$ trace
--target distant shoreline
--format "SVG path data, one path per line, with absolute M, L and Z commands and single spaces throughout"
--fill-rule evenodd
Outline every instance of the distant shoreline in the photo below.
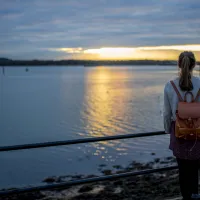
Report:
M 125 66 L 136 65 L 175 65 L 178 63 L 175 61 L 166 61 L 146 60 L 13 60 L 5 58 L 0 58 L 0 66 L 56 66 L 82 66 L 86 67 L 97 66 L 101 66 L 105 65 L 112 66 L 127 65 Z
M 166 60 L 160 61 L 162 60 L 13 60 L 5 58 L 0 58 L 0 66 L 82 66 L 86 67 L 101 66 L 120 66 L 124 65 L 124 66 L 143 65 L 156 65 L 160 66 L 167 65 L 177 65 L 177 61 L 172 60 L 170 61 Z M 200 62 L 197 62 L 197 65 L 200 65 Z

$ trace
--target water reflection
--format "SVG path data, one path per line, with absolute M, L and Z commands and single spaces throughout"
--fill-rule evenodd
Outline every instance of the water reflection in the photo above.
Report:
M 83 110 L 82 117 L 85 123 L 85 130 L 88 137 L 97 137 L 109 135 L 123 134 L 130 125 L 128 115 L 128 110 L 126 110 L 130 107 L 126 104 L 133 102 L 133 89 L 128 81 L 133 80 L 133 74 L 131 68 L 123 71 L 119 69 L 110 67 L 97 67 L 87 73 L 85 84 L 85 97 L 83 106 L 84 106 Z M 109 161 L 113 160 L 113 156 L 107 155 L 108 151 L 108 148 L 122 152 L 126 151 L 126 147 L 121 148 L 121 141 L 105 141 L 100 143 L 96 143 L 92 144 L 95 152 L 92 154 L 99 156 L 103 159 L 109 159 Z
M 162 117 L 160 116 L 159 97 L 163 89 L 164 84 L 172 77 L 172 71 L 175 74 L 174 66 L 170 67 L 160 66 L 108 67 L 81 68 L 73 67 L 48 67 L 30 67 L 28 72 L 25 71 L 25 67 L 12 67 L 6 68 L 6 76 L 2 77 L 2 71 L 0 71 L 0 82 L 0 92 L 1 96 L 0 101 L 1 106 L 0 119 L 0 145 L 9 145 L 47 141 L 51 141 L 73 139 L 87 137 L 95 137 L 109 135 L 126 134 L 158 130 L 162 130 Z M 149 138 L 142 138 L 95 143 L 59 147 L 12 153 L 8 153 L 0 154 L 1 171 L 0 175 L 1 179 L 0 184 L 1 188 L 21 185 L 41 183 L 40 181 L 49 176 L 57 176 L 71 174 L 75 175 L 77 172 L 81 174 L 99 174 L 98 166 L 105 163 L 108 169 L 112 169 L 113 165 L 122 165 L 127 166 L 131 161 L 135 160 L 141 162 L 151 161 L 156 157 L 170 156 L 172 154 L 167 151 L 169 138 L 156 136 Z M 157 154 L 154 156 L 150 155 L 153 151 Z

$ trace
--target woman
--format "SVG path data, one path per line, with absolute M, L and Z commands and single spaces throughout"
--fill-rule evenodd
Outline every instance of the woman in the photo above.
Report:
M 164 128 L 166 133 L 170 134 L 170 142 L 169 149 L 172 150 L 173 154 L 177 159 L 178 166 L 179 170 L 179 180 L 181 193 L 183 197 L 183 200 L 187 200 L 191 199 L 192 194 L 198 194 L 198 162 L 200 159 L 200 140 L 196 141 L 195 146 L 193 141 L 189 140 L 179 139 L 175 137 L 175 127 L 176 113 L 178 102 L 178 97 L 171 83 L 169 82 L 165 85 L 164 92 L 164 114 L 163 112 L 164 120 Z M 178 66 L 180 69 L 180 76 L 176 78 L 173 82 L 183 98 L 186 92 L 187 91 L 191 91 L 195 97 L 196 96 L 200 87 L 200 78 L 193 76 L 192 72 L 196 64 L 195 57 L 192 52 L 185 51 L 180 54 L 178 61 Z M 200 101 L 200 96 L 197 100 Z M 189 95 L 188 100 L 189 100 Z

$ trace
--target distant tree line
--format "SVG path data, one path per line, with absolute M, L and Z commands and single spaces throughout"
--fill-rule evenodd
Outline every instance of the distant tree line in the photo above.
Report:
M 175 65 L 178 63 L 175 61 L 166 61 L 146 60 L 13 60 L 5 58 L 0 58 L 0 66 L 42 66 L 46 65 L 49 66 L 80 66 L 91 66 L 110 65 L 154 65 Z

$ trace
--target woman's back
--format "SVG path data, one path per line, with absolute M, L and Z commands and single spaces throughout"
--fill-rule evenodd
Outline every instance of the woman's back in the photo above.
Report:
M 171 117 L 174 122 L 176 119 L 176 112 L 179 100 L 177 95 L 172 85 L 169 80 L 169 82 L 165 85 L 164 93 L 165 93 L 164 97 L 165 102 L 168 101 L 169 103 L 170 104 L 165 104 L 165 106 L 164 110 L 165 114 L 171 112 Z M 192 76 L 191 79 L 193 85 L 193 89 L 191 91 L 195 98 L 200 88 L 200 78 L 198 77 Z M 186 91 L 181 90 L 181 89 L 179 85 L 180 78 L 179 77 L 173 80 L 173 81 L 182 97 L 184 100 L 184 98 Z M 191 101 L 191 97 L 189 94 L 187 100 L 190 101 Z M 200 101 L 200 96 L 198 99 L 199 103 Z
M 176 112 L 178 105 L 179 100 L 177 94 L 174 89 L 170 81 L 165 85 L 164 94 L 164 126 L 165 132 L 170 134 L 170 144 L 169 148 L 173 151 L 174 156 L 184 159 L 192 159 L 190 160 L 196 159 L 200 160 L 200 140 L 196 141 L 180 139 L 176 138 L 175 133 L 175 128 Z M 193 76 L 191 78 L 192 85 L 193 83 L 193 88 L 191 91 L 193 95 L 195 99 L 200 88 L 200 78 Z M 173 81 L 181 96 L 183 100 L 186 92 L 186 91 L 181 90 L 180 85 L 179 87 L 180 79 L 181 78 L 177 78 L 173 80 Z M 192 96 L 188 95 L 187 101 L 191 101 L 191 97 Z M 197 101 L 200 102 L 200 96 Z
M 163 115 L 164 119 L 164 124 L 165 132 L 170 134 L 170 142 L 169 149 L 172 150 L 173 154 L 177 159 L 179 171 L 180 188 L 183 198 L 183 199 L 187 200 L 191 199 L 191 196 L 198 193 L 198 162 L 200 159 L 200 141 L 197 137 L 198 132 L 196 132 L 196 136 L 195 140 L 189 140 L 181 135 L 187 133 L 188 129 L 192 129 L 192 133 L 194 136 L 194 129 L 199 131 L 199 123 L 196 123 L 198 119 L 196 119 L 197 115 L 193 118 L 194 115 L 187 115 L 190 117 L 186 119 L 180 118 L 181 108 L 186 108 L 185 106 L 191 105 L 191 104 L 180 103 L 178 108 L 179 99 L 181 100 L 184 99 L 186 92 L 190 91 L 195 99 L 196 101 L 196 96 L 198 97 L 197 101 L 200 102 L 200 98 L 199 94 L 200 84 L 200 78 L 191 75 L 196 63 L 195 55 L 191 52 L 186 51 L 179 54 L 178 65 L 180 69 L 180 76 L 172 81 L 174 82 L 169 82 L 165 85 L 164 92 L 164 111 Z M 200 113 L 196 110 L 200 107 L 196 106 L 192 111 L 193 112 L 198 114 Z M 191 97 L 188 92 L 187 101 L 191 101 Z M 192 109 L 185 109 L 185 114 L 189 111 Z M 179 98 L 178 96 L 179 95 L 183 98 Z M 199 105 L 198 103 L 193 105 Z

